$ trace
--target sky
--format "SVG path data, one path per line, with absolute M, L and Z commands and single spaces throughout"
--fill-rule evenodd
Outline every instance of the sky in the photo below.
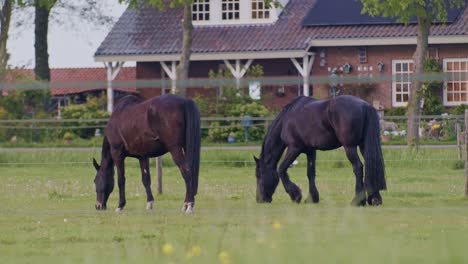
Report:
M 49 64 L 50 68 L 100 67 L 104 67 L 102 63 L 95 62 L 93 56 L 98 47 L 111 29 L 112 25 L 102 26 L 97 27 L 93 25 L 85 23 L 81 23 L 79 27 L 80 28 L 60 25 L 57 23 L 49 23 L 49 34 L 48 38 L 49 52 Z M 21 14 L 17 12 L 13 13 L 11 25 L 7 47 L 10 54 L 9 64 L 14 67 L 34 68 L 34 14 L 32 9 L 26 11 L 26 18 L 31 17 L 33 19 L 27 19 L 26 25 L 16 26 L 19 17 L 25 16 L 24 9 Z M 100 0 L 105 8 L 106 14 L 114 17 L 116 21 L 125 10 L 127 6 L 118 4 L 118 0 Z

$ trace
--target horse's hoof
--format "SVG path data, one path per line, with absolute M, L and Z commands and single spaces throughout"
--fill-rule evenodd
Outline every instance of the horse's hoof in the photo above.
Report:
M 189 202 L 185 202 L 182 208 L 182 212 L 188 214 L 194 213 L 193 212 L 193 203 Z
M 352 206 L 364 206 L 366 205 L 366 201 L 365 199 L 361 199 L 361 198 L 356 197 L 354 198 L 353 199 L 351 203 Z
M 305 204 L 306 203 L 319 203 L 319 197 L 312 197 L 310 194 L 305 201 L 304 199 Z
M 148 203 L 147 201 L 146 210 L 152 210 L 153 208 L 153 201 L 149 201 Z
M 293 184 L 292 184 L 288 192 L 290 196 L 292 201 L 298 203 L 300 203 L 302 199 L 302 192 L 300 188 L 297 185 Z
M 382 205 L 382 200 L 381 200 L 377 198 L 373 197 L 370 201 L 369 205 L 375 206 L 379 206 Z
M 302 194 L 298 193 L 300 194 L 292 198 L 292 201 L 296 203 L 300 203 L 302 199 Z
M 116 214 L 117 213 L 121 213 L 123 210 L 124 209 L 119 207 L 115 209 Z
M 370 195 L 367 200 L 367 203 L 372 206 L 377 206 L 382 205 L 383 201 L 382 203 L 382 199 L 380 195 L 380 194 L 377 193 L 377 194 Z
M 95 209 L 99 211 L 102 210 L 106 210 L 106 205 L 104 205 L 100 203 L 96 203 L 95 208 L 97 208 Z
M 193 212 L 193 208 L 190 206 L 189 205 L 185 211 L 186 214 L 192 214 Z

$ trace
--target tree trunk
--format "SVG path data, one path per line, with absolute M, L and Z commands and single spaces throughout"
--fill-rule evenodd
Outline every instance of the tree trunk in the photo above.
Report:
M 418 28 L 417 45 L 416 50 L 413 56 L 414 64 L 414 68 L 412 84 L 410 91 L 408 105 L 408 127 L 407 142 L 408 146 L 419 146 L 419 127 L 421 110 L 422 88 L 424 81 L 420 78 L 424 73 L 424 61 L 426 57 L 428 46 L 428 39 L 430 31 L 431 20 L 430 19 L 429 12 L 424 8 L 425 11 L 423 15 L 418 16 Z
M 9 56 L 7 52 L 7 42 L 11 16 L 12 10 L 12 0 L 5 0 L 5 1 L 0 12 L 0 49 L 0 80 L 3 80 L 4 74 L 6 70 L 8 62 Z
M 178 81 L 177 89 L 178 89 L 177 93 L 183 96 L 187 95 L 186 94 L 186 83 L 188 79 L 189 68 L 190 58 L 192 50 L 192 33 L 193 29 L 192 18 L 192 4 L 184 4 L 184 9 L 182 25 L 183 34 L 182 39 L 182 48 L 181 53 L 180 62 L 176 69 L 177 75 L 177 83 Z
M 50 81 L 49 55 L 48 52 L 48 43 L 47 39 L 48 35 L 48 26 L 50 10 L 50 7 L 43 3 L 44 1 L 39 0 L 35 0 L 35 64 L 35 72 L 36 80 L 45 80 Z

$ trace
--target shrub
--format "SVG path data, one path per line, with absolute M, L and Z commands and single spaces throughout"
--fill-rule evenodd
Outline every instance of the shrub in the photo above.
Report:
M 384 110 L 384 114 L 387 116 L 405 116 L 407 112 L 407 108 L 405 107 L 392 107 L 394 108 Z
M 220 85 L 216 99 L 212 102 L 202 97 L 194 97 L 203 116 L 237 117 L 241 118 L 247 114 L 252 117 L 266 117 L 270 116 L 270 110 L 257 101 L 255 101 L 250 97 L 246 88 L 238 88 L 227 85 Z M 220 121 L 218 122 L 212 122 L 208 131 L 204 133 L 209 140 L 218 142 L 222 141 L 226 141 L 230 133 L 234 133 L 238 141 L 243 141 L 245 128 L 237 121 Z M 260 140 L 264 137 L 265 129 L 261 121 L 253 121 L 251 126 L 248 127 L 249 139 L 253 141 Z M 210 71 L 208 76 L 212 79 L 221 79 L 232 78 L 232 74 L 227 70 L 220 70 L 216 72 Z M 247 77 L 258 77 L 263 75 L 263 69 L 261 65 L 253 65 L 247 73 Z
M 96 119 L 107 118 L 111 115 L 108 112 L 103 110 L 105 106 L 106 100 L 105 96 L 96 97 L 90 96 L 85 104 L 75 105 L 70 105 L 63 108 L 62 113 L 62 118 L 67 119 Z M 67 129 L 61 133 L 63 133 L 67 131 L 77 135 L 81 138 L 88 139 L 94 136 L 96 128 L 92 126 L 98 126 L 100 123 L 92 121 L 93 122 L 75 122 L 67 124 L 71 126 L 83 127 L 84 128 L 71 129 Z
M 468 105 L 463 104 L 461 105 L 455 106 L 451 108 L 450 108 L 449 112 L 451 113 L 449 114 L 458 115 L 464 115 L 466 109 L 468 109 Z

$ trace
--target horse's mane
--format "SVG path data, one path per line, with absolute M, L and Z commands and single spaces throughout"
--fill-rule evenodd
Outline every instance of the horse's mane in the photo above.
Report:
M 268 139 L 272 139 L 272 135 L 275 131 L 279 131 L 283 121 L 284 117 L 289 111 L 292 107 L 299 103 L 303 104 L 302 103 L 301 101 L 306 101 L 303 99 L 311 99 L 311 98 L 303 96 L 299 96 L 294 99 L 289 103 L 286 106 L 285 105 L 281 111 L 277 116 L 272 122 L 268 129 L 268 130 L 265 136 L 265 140 L 263 141 L 261 155 L 264 155 L 265 151 L 265 146 L 267 142 Z
M 119 100 L 119 103 L 114 107 L 113 111 L 115 112 L 119 111 L 123 109 L 129 105 L 137 104 L 143 102 L 144 100 L 140 96 L 132 95 L 128 95 Z

